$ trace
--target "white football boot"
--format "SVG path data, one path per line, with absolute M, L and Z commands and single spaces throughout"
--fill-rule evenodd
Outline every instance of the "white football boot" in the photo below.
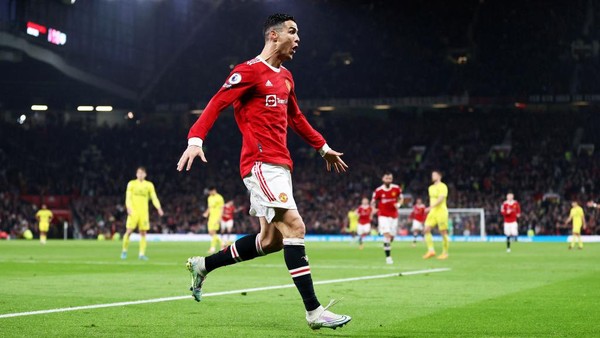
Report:
M 345 325 L 351 321 L 351 317 L 346 315 L 339 315 L 328 311 L 329 308 L 337 303 L 337 301 L 333 300 L 325 307 L 321 306 L 313 311 L 307 312 L 306 319 L 310 328 L 314 330 L 317 330 L 321 328 L 330 328 L 335 330 L 336 328 L 341 327 Z
M 194 256 L 187 259 L 186 267 L 191 274 L 192 278 L 190 290 L 194 298 L 197 302 L 201 301 L 202 290 L 201 289 L 204 282 L 206 278 L 207 272 L 205 266 L 205 257 L 198 256 Z

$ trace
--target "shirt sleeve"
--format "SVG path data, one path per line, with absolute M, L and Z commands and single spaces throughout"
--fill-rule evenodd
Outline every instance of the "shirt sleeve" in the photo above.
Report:
M 380 198 L 379 197 L 377 193 L 377 190 L 373 192 L 372 197 L 372 201 L 376 201 Z
M 127 186 L 126 193 L 126 197 L 125 202 L 126 208 L 130 209 L 133 208 L 132 198 L 133 192 L 133 186 L 132 182 L 129 182 Z
M 197 138 L 204 140 L 221 112 L 245 94 L 253 87 L 255 76 L 253 69 L 249 65 L 243 64 L 237 66 L 231 73 L 226 81 L 218 92 L 212 98 L 198 119 L 191 128 L 188 134 L 188 140 L 192 138 Z
M 302 139 L 312 147 L 317 150 L 321 149 L 326 143 L 324 137 L 312 127 L 298 106 L 297 100 L 293 87 L 289 95 L 288 106 L 288 124 L 295 133 L 299 135 Z
M 440 187 L 439 196 L 448 196 L 448 191 L 447 184 L 446 186 L 445 184 Z
M 153 183 L 150 183 L 150 197 L 153 205 L 156 209 L 160 209 L 161 207 L 161 205 L 156 193 Z

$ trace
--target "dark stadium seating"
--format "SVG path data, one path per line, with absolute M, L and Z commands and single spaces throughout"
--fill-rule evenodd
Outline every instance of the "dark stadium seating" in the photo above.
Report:
M 556 234 L 569 232 L 562 225 L 568 213 L 568 200 L 575 198 L 584 202 L 600 195 L 600 188 L 595 183 L 600 177 L 600 155 L 579 150 L 578 144 L 597 144 L 600 140 L 590 127 L 598 124 L 597 118 L 587 114 L 553 113 L 538 114 L 514 112 L 488 114 L 483 113 L 432 112 L 417 114 L 391 112 L 378 115 L 346 115 L 338 113 L 309 117 L 313 124 L 323 132 L 331 146 L 344 152 L 351 171 L 344 175 L 327 174 L 323 161 L 296 136 L 291 133 L 289 144 L 295 164 L 294 180 L 296 199 L 310 233 L 338 233 L 344 226 L 346 211 L 358 204 L 361 196 L 368 196 L 378 184 L 382 170 L 392 170 L 395 180 L 414 196 L 426 197 L 430 169 L 441 168 L 450 187 L 449 206 L 454 207 L 483 207 L 486 211 L 487 233 L 498 234 L 501 230 L 500 205 L 506 192 L 513 191 L 525 210 L 520 223 L 522 233 L 531 227 L 539 234 Z M 167 127 L 139 125 L 115 128 L 103 127 L 90 130 L 69 124 L 40 127 L 0 124 L 3 141 L 0 157 L 6 165 L 0 172 L 0 230 L 17 232 L 23 227 L 34 223 L 34 206 L 20 196 L 29 195 L 69 195 L 77 233 L 86 238 L 96 237 L 99 232 L 124 231 L 124 190 L 128 180 L 133 178 L 136 166 L 145 165 L 148 169 L 148 179 L 154 182 L 166 213 L 162 219 L 152 213 L 152 232 L 184 233 L 205 231 L 205 220 L 201 217 L 206 201 L 205 188 L 215 184 L 227 200 L 232 198 L 246 210 L 236 216 L 237 232 L 257 231 L 258 223 L 247 215 L 248 199 L 238 171 L 240 136 L 231 116 L 222 116 L 206 141 L 208 165 L 197 163 L 191 173 L 178 173 L 174 167 L 185 145 L 186 130 Z M 412 146 L 426 146 L 426 151 L 421 158 L 411 151 Z M 556 192 L 561 198 L 560 203 L 543 197 L 548 192 Z M 590 213 L 590 225 L 595 225 L 596 213 Z M 587 231 L 594 234 L 599 229 L 591 227 Z

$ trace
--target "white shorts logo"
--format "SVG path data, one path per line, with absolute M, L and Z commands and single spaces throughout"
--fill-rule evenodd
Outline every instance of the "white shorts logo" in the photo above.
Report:
M 277 99 L 276 95 L 267 95 L 266 98 L 266 107 L 276 107 L 277 105 Z

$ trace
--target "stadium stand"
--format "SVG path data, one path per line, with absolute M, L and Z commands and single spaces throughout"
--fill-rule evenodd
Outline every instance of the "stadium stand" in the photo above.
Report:
M 450 187 L 449 207 L 485 207 L 488 235 L 501 233 L 499 207 L 506 192 L 513 190 L 525 211 L 520 222 L 521 234 L 532 228 L 538 234 L 566 234 L 569 230 L 562 225 L 571 199 L 586 201 L 600 196 L 600 187 L 594 184 L 600 177 L 600 157 L 590 146 L 600 142 L 592 127 L 600 122 L 591 114 L 545 113 L 541 119 L 539 114 L 516 111 L 492 114 L 480 112 L 468 113 L 444 111 L 417 113 L 391 112 L 351 115 L 332 113 L 309 116 L 312 122 L 327 138 L 329 143 L 343 150 L 351 169 L 347 175 L 327 174 L 321 159 L 294 134 L 289 141 L 296 168 L 294 176 L 296 199 L 310 233 L 339 233 L 343 227 L 347 211 L 358 204 L 361 196 L 368 196 L 379 183 L 381 171 L 388 169 L 395 173 L 396 179 L 410 195 L 426 197 L 430 169 L 441 168 Z M 16 236 L 34 223 L 35 203 L 31 203 L 31 196 L 65 196 L 75 227 L 74 237 L 94 238 L 100 233 L 123 232 L 126 213 L 124 209 L 124 188 L 138 165 L 147 165 L 149 177 L 155 184 L 166 214 L 161 220 L 153 213 L 151 232 L 171 233 L 206 232 L 205 221 L 201 216 L 206 204 L 205 188 L 215 184 L 227 200 L 232 199 L 245 210 L 236 215 L 236 231 L 243 233 L 258 230 L 258 223 L 247 215 L 248 199 L 238 172 L 238 151 L 240 136 L 230 115 L 225 114 L 216 124 L 206 143 L 209 164 L 195 167 L 191 174 L 177 173 L 175 165 L 186 138 L 185 128 L 133 124 L 125 127 L 84 128 L 74 124 L 32 125 L 0 124 L 0 132 L 7 137 L 0 150 L 0 159 L 6 164 L 0 173 L 0 229 Z M 588 233 L 598 233 L 595 213 L 590 213 Z M 423 153 L 414 151 L 415 147 L 426 149 Z M 59 236 L 59 228 L 51 236 Z

